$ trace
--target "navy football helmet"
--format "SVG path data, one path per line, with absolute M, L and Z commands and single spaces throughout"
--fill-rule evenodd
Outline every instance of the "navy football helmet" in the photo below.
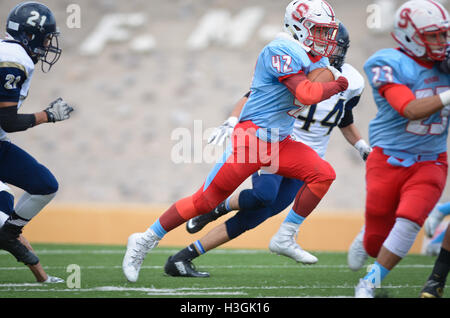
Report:
M 17 5 L 10 13 L 7 19 L 6 31 L 12 40 L 21 44 L 25 49 L 35 64 L 42 60 L 42 70 L 47 73 L 53 65 L 58 61 L 62 51 L 59 47 L 58 37 L 59 33 L 54 15 L 48 7 L 38 2 L 25 2 Z M 46 70 L 44 65 L 47 66 Z
M 337 44 L 336 48 L 332 55 L 329 57 L 331 66 L 335 67 L 336 69 L 341 70 L 342 66 L 344 63 L 347 51 L 350 45 L 349 33 L 348 32 L 346 28 L 341 21 L 340 23 L 339 21 L 338 32 L 336 38 Z

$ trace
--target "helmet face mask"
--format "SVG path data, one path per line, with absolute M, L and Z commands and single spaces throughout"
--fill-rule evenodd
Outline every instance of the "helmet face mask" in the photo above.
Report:
M 335 25 L 319 24 L 321 25 L 314 25 L 310 30 L 310 36 L 306 39 L 311 41 L 311 51 L 319 55 L 327 57 L 331 56 L 335 50 L 337 45 L 336 36 L 337 30 L 337 26 Z
M 58 61 L 62 51 L 59 46 L 58 38 L 59 34 L 54 16 L 50 9 L 44 5 L 36 2 L 27 2 L 17 5 L 10 13 L 7 20 L 6 32 L 9 38 L 21 44 L 35 64 L 42 61 L 42 71 L 48 72 L 54 64 Z
M 335 20 L 334 12 L 332 8 L 326 1 L 320 0 L 294 0 L 287 6 L 285 15 L 284 26 L 285 31 L 291 35 L 296 40 L 310 53 L 327 57 L 331 55 L 336 47 L 336 33 L 338 26 Z
M 329 58 L 330 62 L 330 65 L 334 67 L 340 71 L 345 61 L 345 57 L 348 49 L 348 46 L 346 47 L 341 46 L 338 44 L 335 51 L 334 52 Z
M 38 55 L 42 63 L 42 68 L 43 72 L 48 72 L 51 68 L 59 59 L 61 55 L 62 51 L 59 47 L 59 39 L 58 41 L 59 32 L 55 32 L 48 35 L 45 41 L 44 39 L 44 44 L 42 48 L 36 48 L 35 50 Z
M 419 44 L 422 43 L 425 45 L 426 51 L 427 56 L 434 60 L 440 61 L 444 59 L 446 55 L 446 51 L 448 46 L 449 36 L 449 31 L 443 28 L 439 28 L 436 30 L 430 31 L 422 30 L 418 30 L 415 37 L 413 37 L 413 41 Z
M 442 61 L 446 55 L 446 50 L 448 46 L 450 25 L 449 15 L 446 9 L 440 4 L 431 0 L 425 1 L 411 0 L 402 5 L 397 11 L 395 17 L 395 27 L 392 36 L 400 45 L 402 49 L 411 55 L 420 58 L 424 58 L 434 61 Z
M 349 33 L 341 21 L 339 24 L 339 28 L 337 32 L 337 45 L 335 50 L 329 58 L 330 62 L 330 65 L 334 67 L 339 70 L 341 70 L 343 65 L 344 64 L 347 52 L 350 46 L 350 44 Z

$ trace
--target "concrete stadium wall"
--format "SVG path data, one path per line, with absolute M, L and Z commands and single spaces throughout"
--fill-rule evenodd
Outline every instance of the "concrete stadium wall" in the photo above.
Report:
M 124 204 L 105 205 L 101 204 L 51 204 L 34 219 L 24 230 L 25 237 L 33 243 L 61 243 L 126 245 L 128 236 L 133 233 L 145 231 L 161 214 L 168 206 Z M 363 225 L 363 213 L 336 211 L 318 211 L 306 220 L 303 224 L 297 240 L 304 249 L 315 251 L 347 251 L 352 241 Z M 268 220 L 255 229 L 247 232 L 234 240 L 224 245 L 225 248 L 244 248 L 267 249 L 270 239 L 286 216 L 287 210 Z M 193 235 L 187 233 L 183 225 L 167 234 L 165 238 L 161 241 L 160 246 L 182 247 L 200 238 L 221 221 L 219 220 L 208 225 L 201 231 Z M 410 253 L 421 253 L 424 237 L 422 229 Z M 225 216 L 222 221 L 226 220 Z
M 234 104 L 249 89 L 256 60 L 261 50 L 282 27 L 285 9 L 289 1 L 257 0 L 101 0 L 41 0 L 54 11 L 61 31 L 60 43 L 63 49 L 61 59 L 47 75 L 38 70 L 34 73 L 30 93 L 20 111 L 26 113 L 39 111 L 60 96 L 76 108 L 69 121 L 52 125 L 41 125 L 25 132 L 10 134 L 11 140 L 51 170 L 60 184 L 58 194 L 52 203 L 79 202 L 112 203 L 137 202 L 148 204 L 167 204 L 191 194 L 200 187 L 213 165 L 200 155 L 200 161 L 195 155 L 206 149 L 207 130 L 220 125 L 229 116 Z M 404 0 L 330 0 L 338 18 L 345 23 L 350 33 L 351 43 L 347 61 L 364 75 L 363 64 L 376 50 L 397 45 L 389 34 L 390 29 L 382 26 L 392 20 L 394 9 Z M 335 128 L 325 157 L 335 169 L 337 176 L 332 188 L 321 202 L 320 211 L 363 211 L 365 199 L 365 168 L 358 152 L 350 146 L 340 132 Z M 377 111 L 369 84 L 365 75 L 366 87 L 359 104 L 354 111 L 355 123 L 364 138 L 368 140 L 368 124 Z M 186 131 L 190 137 L 185 140 L 192 143 L 184 153 L 191 162 L 176 162 L 172 157 L 173 151 L 179 143 L 174 132 Z M 18 1 L 0 1 L 0 39 L 4 34 L 3 30 L 8 13 Z M 379 28 L 369 27 L 377 5 L 383 3 Z M 450 187 L 446 186 L 442 201 L 450 201 Z M 200 133 L 196 133 L 195 122 L 202 122 Z M 80 19 L 73 19 L 77 7 Z M 446 0 L 446 7 L 450 10 L 450 1 Z M 222 151 L 216 147 L 219 158 Z

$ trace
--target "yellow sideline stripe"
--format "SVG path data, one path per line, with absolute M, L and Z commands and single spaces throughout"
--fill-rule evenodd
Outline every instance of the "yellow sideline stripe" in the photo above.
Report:
M 165 206 L 130 204 L 54 204 L 48 206 L 25 227 L 24 235 L 30 242 L 51 243 L 96 244 L 125 245 L 130 234 L 145 231 L 169 206 Z M 316 211 L 303 224 L 297 240 L 304 249 L 315 251 L 346 251 L 363 224 L 363 213 L 335 211 Z M 265 222 L 255 229 L 247 232 L 221 247 L 236 248 L 248 248 L 267 249 L 270 239 L 286 216 L 286 210 Z M 183 247 L 199 239 L 219 223 L 221 219 L 208 225 L 201 231 L 193 235 L 186 232 L 184 224 L 168 233 L 161 242 L 159 246 Z M 410 253 L 420 253 L 423 239 L 422 229 Z M 228 218 L 224 217 L 222 222 Z

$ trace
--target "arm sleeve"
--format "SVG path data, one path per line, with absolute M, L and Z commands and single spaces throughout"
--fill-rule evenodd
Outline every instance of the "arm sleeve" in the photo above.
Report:
M 391 106 L 402 116 L 404 117 L 404 111 L 408 104 L 412 101 L 416 99 L 414 94 L 408 86 L 400 84 L 388 84 L 379 88 L 379 94 L 386 99 Z
M 0 127 L 8 133 L 22 131 L 26 130 L 36 125 L 36 119 L 34 114 L 18 114 L 17 106 L 12 106 L 8 107 L 0 107 Z
M 345 103 L 344 110 L 344 115 L 340 121 L 339 125 L 337 126 L 340 128 L 344 128 L 354 123 L 353 113 L 352 112 L 354 107 L 356 107 L 360 100 L 360 96 L 359 95 L 354 97 Z
M 352 124 L 353 124 L 354 120 L 353 116 L 352 109 L 345 109 L 344 114 L 344 115 L 341 120 L 338 126 L 340 128 L 344 128 Z
M 313 82 L 309 81 L 306 75 L 302 72 L 291 76 L 286 76 L 279 79 L 302 104 L 307 105 L 317 104 L 318 103 L 329 98 L 334 95 L 342 91 L 340 84 L 336 81 L 320 83 L 322 82 Z

